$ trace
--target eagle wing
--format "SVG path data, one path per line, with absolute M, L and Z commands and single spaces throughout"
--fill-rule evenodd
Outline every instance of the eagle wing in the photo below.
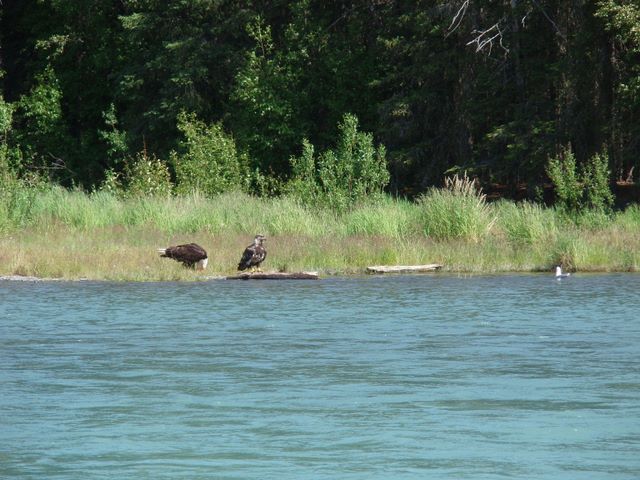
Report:
M 258 266 L 259 264 L 263 262 L 266 258 L 267 253 L 265 248 L 263 246 L 259 245 L 255 247 L 255 250 L 251 260 L 252 265 Z
M 207 252 L 200 246 L 194 243 L 187 244 L 169 247 L 165 251 L 164 256 L 174 259 L 187 264 L 194 264 L 199 261 L 207 258 Z
M 255 245 L 251 245 L 245 249 L 243 253 L 240 261 L 238 265 L 238 270 L 245 270 L 253 265 L 252 260 L 255 253 Z

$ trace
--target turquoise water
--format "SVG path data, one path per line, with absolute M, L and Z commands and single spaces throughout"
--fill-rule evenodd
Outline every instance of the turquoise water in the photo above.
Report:
M 0 283 L 0 478 L 41 479 L 540 479 L 640 479 L 640 275 L 580 275 L 558 282 L 548 275 L 520 275 L 461 278 L 437 274 L 429 276 L 370 277 L 313 281 L 215 281 L 199 283 Z

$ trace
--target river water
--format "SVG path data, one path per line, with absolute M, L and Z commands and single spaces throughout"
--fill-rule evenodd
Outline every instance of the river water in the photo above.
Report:
M 371 277 L 308 281 L 214 281 L 194 283 L 0 282 L 0 479 L 392 479 L 640 479 L 640 274 L 576 275 L 560 282 L 547 274 L 461 277 L 438 275 Z

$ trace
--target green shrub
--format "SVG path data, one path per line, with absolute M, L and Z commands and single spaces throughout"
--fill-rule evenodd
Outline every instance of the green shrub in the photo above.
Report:
M 340 136 L 337 150 L 325 152 L 321 157 L 319 168 L 320 178 L 323 183 L 325 191 L 330 192 L 334 190 L 348 192 L 348 196 L 353 200 L 359 200 L 373 194 L 381 193 L 384 187 L 388 184 L 390 176 L 386 164 L 386 152 L 384 146 L 374 147 L 372 134 L 358 131 L 358 120 L 356 116 L 347 113 L 339 126 Z
M 274 175 L 270 174 L 264 174 L 258 167 L 251 173 L 249 182 L 251 186 L 249 190 L 257 195 L 261 197 L 275 197 L 283 193 L 284 187 L 282 180 Z
M 573 153 L 568 147 L 560 155 L 549 160 L 547 167 L 547 173 L 554 186 L 556 194 L 556 204 L 562 208 L 572 212 L 576 212 L 581 208 L 582 202 L 583 188 L 580 182 L 579 175 L 576 168 L 576 161 Z
M 27 225 L 33 216 L 33 203 L 38 193 L 48 186 L 43 181 L 37 174 L 21 171 L 21 165 L 22 153 L 19 147 L 11 147 L 9 137 L 16 133 L 13 129 L 14 115 L 16 108 L 15 104 L 5 102 L 0 90 L 0 231 Z
M 172 190 L 172 185 L 169 170 L 165 162 L 158 159 L 154 156 L 147 156 L 146 153 L 141 153 L 130 163 L 126 165 L 125 172 L 125 176 L 126 194 L 133 196 L 166 196 L 171 194 Z
M 122 183 L 121 175 L 117 173 L 114 169 L 108 169 L 105 173 L 105 178 L 100 186 L 98 190 L 102 192 L 106 192 L 118 196 L 122 196 L 124 193 L 124 187 Z
M 110 164 L 115 165 L 121 162 L 126 156 L 128 150 L 127 133 L 119 128 L 115 106 L 113 102 L 108 109 L 102 113 L 104 124 L 104 130 L 99 130 L 98 135 L 107 146 L 106 154 Z
M 291 158 L 292 178 L 285 191 L 308 204 L 320 203 L 340 211 L 366 198 L 374 197 L 381 194 L 390 177 L 386 164 L 386 154 L 384 146 L 373 147 L 373 135 L 358 131 L 358 121 L 356 116 L 347 113 L 339 127 L 340 136 L 336 149 L 323 152 L 316 158 L 313 145 L 303 140 L 303 152 L 299 158 Z
M 599 212 L 610 213 L 614 200 L 610 187 L 610 172 L 608 166 L 608 156 L 604 154 L 596 154 L 589 159 L 579 171 L 572 150 L 567 149 L 560 155 L 550 160 L 547 167 L 547 173 L 554 185 L 557 197 L 557 206 L 573 214 L 586 209 L 591 209 Z
M 184 135 L 186 139 L 182 142 L 183 154 L 172 152 L 171 160 L 175 169 L 178 193 L 189 193 L 197 191 L 209 196 L 213 196 L 220 193 L 235 190 L 245 190 L 248 178 L 245 157 L 238 153 L 233 138 L 224 131 L 220 123 L 208 125 L 197 119 L 195 115 L 182 113 L 178 118 L 178 128 Z
M 39 74 L 35 75 L 35 82 L 29 92 L 24 94 L 15 102 L 13 138 L 12 143 L 19 146 L 20 152 L 20 165 L 14 165 L 21 168 L 41 168 L 50 165 L 52 160 L 63 156 L 68 147 L 73 141 L 68 130 L 63 109 L 63 93 L 57 76 L 53 68 L 49 65 Z M 63 171 L 62 169 L 51 168 L 47 171 L 50 176 Z
M 0 92 L 0 175 L 2 175 L 9 170 L 9 136 L 12 130 L 14 108 L 16 108 L 10 103 L 5 102 Z
M 314 153 L 314 147 L 307 139 L 303 139 L 303 148 L 301 156 L 297 158 L 293 156 L 290 160 L 292 171 L 292 178 L 286 187 L 287 193 L 305 204 L 311 205 L 319 201 L 322 194 L 322 190 L 319 182 Z
M 602 212 L 610 212 L 614 201 L 614 197 L 610 187 L 610 171 L 608 167 L 609 160 L 608 155 L 605 153 L 601 155 L 596 154 L 588 160 L 583 170 L 583 181 L 585 190 L 584 194 L 585 198 L 584 201 L 586 207 Z

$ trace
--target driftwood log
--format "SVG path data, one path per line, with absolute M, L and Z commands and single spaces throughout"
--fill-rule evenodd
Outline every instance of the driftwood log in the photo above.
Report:
M 250 273 L 248 272 L 226 277 L 227 280 L 315 280 L 320 279 L 317 272 L 259 272 Z
M 385 266 L 373 266 L 367 267 L 367 273 L 377 273 L 381 274 L 386 273 L 412 273 L 429 272 L 438 270 L 442 268 L 442 265 L 438 264 L 428 264 L 424 265 L 407 265 Z

